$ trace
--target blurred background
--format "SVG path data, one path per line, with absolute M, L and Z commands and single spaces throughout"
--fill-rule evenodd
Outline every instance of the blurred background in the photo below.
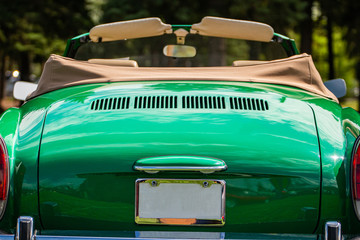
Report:
M 270 24 L 276 32 L 295 39 L 300 52 L 312 54 L 315 63 L 324 81 L 337 78 L 345 79 L 348 89 L 347 96 L 341 99 L 341 104 L 359 110 L 360 52 L 360 1 L 356 0 L 223 0 L 140 0 L 136 1 L 130 0 L 35 0 L 30 1 L 22 0 L 13 0 L 9 1 L 1 0 L 0 8 L 0 112 L 12 106 L 21 104 L 12 98 L 12 91 L 13 85 L 17 80 L 36 82 L 40 76 L 44 64 L 51 53 L 62 55 L 65 49 L 67 39 L 89 31 L 96 24 L 147 17 L 160 17 L 165 23 L 178 24 L 189 24 L 198 23 L 205 16 L 214 16 L 257 21 Z

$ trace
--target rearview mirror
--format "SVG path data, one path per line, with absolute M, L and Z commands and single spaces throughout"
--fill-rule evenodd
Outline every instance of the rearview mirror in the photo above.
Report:
M 324 85 L 338 98 L 340 98 L 346 95 L 346 84 L 344 80 L 345 79 L 335 79 L 331 80 L 324 82 Z
M 189 57 L 194 57 L 196 54 L 196 48 L 192 46 L 182 45 L 168 45 L 163 48 L 163 54 L 168 57 L 184 58 Z
M 29 82 L 21 81 L 17 81 L 14 86 L 13 93 L 13 95 L 15 99 L 23 101 L 26 100 L 27 96 L 29 95 L 36 90 L 37 86 L 37 84 Z

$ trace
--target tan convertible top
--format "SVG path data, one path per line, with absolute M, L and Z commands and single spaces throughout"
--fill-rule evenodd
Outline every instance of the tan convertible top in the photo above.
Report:
M 38 88 L 27 98 L 28 100 L 45 93 L 62 88 L 79 85 L 95 83 L 141 81 L 177 80 L 221 81 L 248 82 L 265 83 L 283 85 L 294 87 L 306 90 L 331 99 L 338 101 L 336 97 L 325 87 L 310 55 L 304 54 L 292 56 L 288 58 L 270 61 L 256 61 L 252 63 L 249 61 L 244 62 L 238 61 L 234 62 L 234 66 L 228 67 L 178 67 L 174 68 L 162 67 L 133 67 L 111 66 L 96 64 L 85 61 L 80 61 L 55 55 L 51 55 L 46 64 L 39 82 Z

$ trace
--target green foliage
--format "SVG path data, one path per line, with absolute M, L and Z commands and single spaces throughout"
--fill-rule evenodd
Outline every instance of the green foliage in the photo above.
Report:
M 72 1 L 70 0 L 57 1 L 53 0 L 46 1 L 38 0 L 34 0 L 30 2 L 22 0 L 5 1 L 0 2 L 0 56 L 5 56 L 9 61 L 8 63 L 4 62 L 5 57 L 0 64 L 4 69 L 18 67 L 23 70 L 22 75 L 27 81 L 30 72 L 26 70 L 30 68 L 28 58 L 32 62 L 43 63 L 51 53 L 62 53 L 65 46 L 65 39 L 73 36 L 77 34 L 81 31 L 87 32 L 92 23 L 88 15 L 88 11 L 85 7 L 86 3 L 85 0 Z M 14 64 L 11 67 L 10 63 Z
M 263 22 L 267 23 L 274 27 L 276 32 L 286 34 L 290 30 L 294 28 L 298 25 L 299 21 L 303 20 L 307 16 L 304 12 L 306 5 L 306 1 L 293 0 L 289 0 L 285 1 L 281 0 L 275 0 L 271 1 L 261 0 L 246 1 L 242 0 L 235 0 L 230 7 L 230 13 L 234 18 L 248 20 Z
M 261 21 L 271 24 L 277 32 L 285 33 L 296 26 L 298 22 L 306 17 L 303 11 L 307 3 L 299 0 L 286 0 L 288 1 L 278 0 L 271 1 L 265 0 L 255 0 L 251 1 L 237 0 L 224 0 L 220 1 L 214 0 L 202 0 L 196 1 L 190 0 L 176 1 L 154 0 L 131 1 L 127 0 L 107 0 L 103 6 L 103 16 L 101 19 L 101 23 L 149 17 L 160 17 L 164 22 L 174 24 L 178 23 L 185 24 L 192 24 L 200 21 L 205 16 L 213 16 L 224 17 L 248 20 Z
M 343 29 L 336 27 L 333 35 L 334 41 L 335 67 L 336 78 L 342 78 L 346 80 L 348 88 L 352 88 L 356 86 L 355 77 L 355 66 L 356 60 L 350 56 L 347 51 L 347 44 L 343 37 L 345 33 Z M 327 38 L 324 28 L 316 28 L 314 32 L 314 47 L 317 51 L 314 51 L 313 57 L 316 63 L 317 68 L 324 80 L 329 80 L 325 78 L 327 78 L 329 69 L 328 64 Z
M 31 62 L 42 64 L 52 52 L 60 54 L 64 51 L 66 39 L 88 31 L 94 24 L 148 17 L 160 17 L 165 23 L 180 24 L 191 24 L 199 22 L 205 16 L 215 16 L 264 22 L 272 25 L 276 32 L 300 39 L 304 37 L 298 34 L 302 23 L 310 18 L 315 24 L 313 29 L 301 34 L 313 34 L 313 54 L 315 62 L 324 79 L 328 74 L 328 56 L 326 26 L 328 17 L 334 21 L 334 56 L 335 76 L 345 78 L 350 89 L 356 85 L 356 78 L 360 79 L 360 69 L 355 67 L 360 64 L 360 46 L 357 41 L 360 37 L 360 17 L 356 13 L 360 11 L 360 2 L 356 0 L 341 1 L 337 0 L 254 0 L 250 1 L 240 0 L 187 0 L 177 1 L 155 0 L 141 0 L 137 1 L 123 0 L 59 0 L 34 0 L 30 2 L 23 0 L 0 1 L 0 69 L 11 67 L 10 65 L 19 66 L 28 64 L 23 58 L 27 55 Z M 240 56 L 244 55 L 245 50 L 249 46 L 234 46 L 230 41 L 226 46 Z M 40 74 L 41 67 L 37 66 L 31 70 Z M 312 15 L 305 11 L 312 5 Z

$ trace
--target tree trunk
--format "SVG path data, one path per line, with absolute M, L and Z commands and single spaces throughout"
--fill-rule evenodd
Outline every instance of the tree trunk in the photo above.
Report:
M 0 57 L 0 101 L 3 98 L 4 94 L 4 87 L 5 79 L 6 57 L 4 52 L 1 52 Z
M 22 81 L 30 81 L 30 54 L 27 52 L 22 52 L 20 55 L 20 67 L 19 72 L 20 70 L 20 76 Z
M 209 42 L 209 66 L 222 66 L 226 65 L 226 49 L 225 40 L 221 38 L 211 38 Z
M 301 40 L 300 44 L 301 52 L 312 54 L 312 45 L 313 39 L 312 35 L 313 31 L 312 9 L 314 0 L 307 0 L 307 6 L 305 10 L 306 14 L 307 15 L 305 20 L 300 23 L 300 28 Z
M 6 61 L 6 56 L 4 52 L 1 52 L 0 57 L 0 114 L 4 112 L 4 109 L 2 107 L 1 102 L 4 96 L 5 75 Z
M 333 21 L 331 12 L 329 13 L 327 17 L 327 35 L 328 43 L 327 41 L 328 49 L 328 59 L 329 71 L 328 76 L 329 80 L 335 78 L 334 59 L 333 44 L 333 25 L 332 21 Z
M 355 66 L 355 71 L 356 77 L 358 84 L 358 110 L 360 113 L 360 60 L 357 60 L 357 62 Z
M 259 60 L 259 57 L 261 53 L 261 43 L 252 41 L 249 41 L 248 43 L 250 48 L 249 49 L 249 60 Z

